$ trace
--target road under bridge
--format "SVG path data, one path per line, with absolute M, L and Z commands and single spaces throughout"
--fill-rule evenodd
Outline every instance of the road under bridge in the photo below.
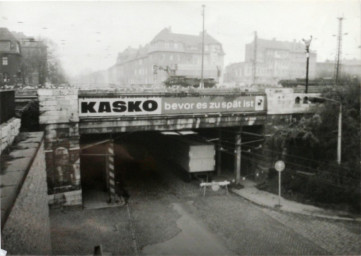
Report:
M 220 174 L 222 169 L 222 153 L 227 146 L 221 144 L 222 136 L 232 133 L 231 139 L 227 142 L 232 144 L 231 158 L 233 163 L 234 179 L 237 184 L 241 178 L 241 167 L 242 145 L 254 139 L 245 137 L 245 131 L 250 134 L 255 133 L 262 139 L 264 126 L 267 121 L 277 116 L 289 116 L 295 114 L 309 113 L 310 107 L 307 98 L 311 94 L 294 93 L 287 89 L 274 89 L 263 92 L 247 92 L 239 90 L 219 90 L 215 89 L 192 91 L 149 91 L 145 92 L 110 90 L 45 89 L 39 89 L 38 94 L 40 113 L 39 120 L 45 131 L 45 153 L 47 169 L 49 199 L 51 204 L 73 205 L 82 204 L 83 185 L 90 180 L 103 179 L 110 201 L 114 201 L 116 197 L 115 188 L 116 170 L 121 153 L 130 155 L 129 148 L 124 151 L 124 141 L 128 137 L 151 137 L 162 132 L 191 132 L 196 133 L 214 143 L 216 153 L 213 160 L 215 164 L 213 170 Z M 94 168 L 97 157 L 101 163 Z M 91 169 L 93 169 L 93 175 L 88 175 Z M 157 140 L 153 139 L 152 144 L 157 144 Z M 175 149 L 169 147 L 169 152 Z

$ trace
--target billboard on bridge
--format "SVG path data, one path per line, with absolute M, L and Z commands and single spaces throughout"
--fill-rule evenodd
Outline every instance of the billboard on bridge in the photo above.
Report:
M 266 111 L 265 96 L 201 96 L 199 97 L 129 97 L 107 98 L 79 98 L 79 117 L 122 116 L 158 115 L 174 115 L 208 113 L 246 112 Z

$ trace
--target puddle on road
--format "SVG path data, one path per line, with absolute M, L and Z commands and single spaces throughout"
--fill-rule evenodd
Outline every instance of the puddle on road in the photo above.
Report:
M 181 216 L 176 222 L 177 226 L 181 231 L 174 237 L 164 242 L 144 247 L 142 253 L 147 255 L 236 255 L 226 248 L 215 234 L 212 233 L 204 224 L 189 213 L 193 203 L 190 201 L 186 203 L 173 203 L 173 207 Z

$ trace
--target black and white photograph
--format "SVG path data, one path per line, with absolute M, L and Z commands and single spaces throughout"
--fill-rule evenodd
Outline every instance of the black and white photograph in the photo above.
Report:
M 0 256 L 12 255 L 197 256 L 272 255 L 361 255 L 361 152 L 360 148 L 361 28 L 361 0 L 211 0 L 197 1 L 184 0 L 116 1 L 0 1 L 0 163 L 1 231 Z

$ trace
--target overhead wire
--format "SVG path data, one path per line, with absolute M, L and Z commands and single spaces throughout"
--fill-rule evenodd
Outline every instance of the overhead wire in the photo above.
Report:
M 312 171 L 312 173 L 326 173 L 331 176 L 335 178 L 339 178 L 338 173 L 333 172 L 325 170 L 325 169 L 321 171 L 320 169 L 316 169 L 309 166 L 303 165 L 299 163 L 295 163 L 288 160 L 286 160 L 286 163 L 294 167 L 296 166 L 296 167 L 308 170 L 308 171 Z M 264 161 L 268 161 L 272 160 L 272 157 L 257 153 L 247 150 L 241 150 L 241 152 L 255 155 L 259 158 L 258 159 L 253 161 L 257 161 L 261 160 Z M 222 147 L 228 151 L 221 151 L 232 155 L 236 154 L 234 152 L 235 148 L 226 146 L 224 144 L 224 147 Z M 350 177 L 342 177 L 344 178 L 354 180 L 358 178 L 356 177 L 351 175 Z M 241 157 L 245 157 L 247 156 L 243 156 Z M 234 146 L 234 144 L 231 145 Z M 272 150 L 267 150 L 270 151 Z M 281 152 L 276 152 L 279 153 Z M 302 158 L 305 159 L 307 158 Z M 313 159 L 308 159 L 311 160 Z

